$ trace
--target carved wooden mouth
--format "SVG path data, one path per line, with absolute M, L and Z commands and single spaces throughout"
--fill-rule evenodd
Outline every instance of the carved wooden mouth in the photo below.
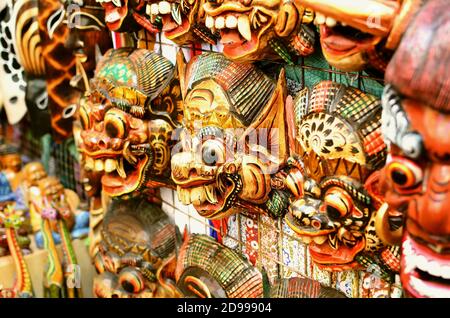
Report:
M 108 27 L 111 31 L 115 31 L 119 29 L 122 25 L 123 20 L 125 19 L 128 13 L 128 0 L 96 0 L 96 2 L 101 4 L 105 11 L 105 21 Z
M 190 25 L 188 17 L 192 9 L 188 6 L 184 5 L 183 6 L 184 2 L 168 1 L 148 1 L 146 8 L 146 14 L 149 18 L 151 23 L 155 23 L 158 17 L 162 18 L 162 30 L 167 38 L 172 39 L 178 37 L 190 30 Z
M 401 278 L 403 286 L 409 294 L 415 297 L 450 298 L 450 256 L 447 254 L 440 254 L 433 251 L 426 246 L 428 245 L 423 245 L 414 239 L 406 232 L 402 245 L 401 268 Z
M 215 8 L 208 3 L 205 6 L 206 18 L 205 25 L 213 34 L 220 31 L 220 42 L 224 47 L 224 54 L 235 59 L 252 53 L 259 49 L 260 44 L 259 40 L 263 33 L 269 28 L 272 23 L 272 17 L 255 8 L 238 6 L 231 4 L 222 4 L 219 8 Z

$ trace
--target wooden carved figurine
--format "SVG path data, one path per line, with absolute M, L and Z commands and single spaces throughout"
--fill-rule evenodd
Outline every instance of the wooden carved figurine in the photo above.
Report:
M 360 264 L 367 266 L 371 263 L 376 263 L 379 254 L 385 247 L 375 233 L 375 215 L 382 203 L 377 196 L 372 196 L 368 189 L 378 182 L 379 176 L 377 170 L 383 166 L 386 158 L 386 148 L 381 135 L 381 103 L 376 97 L 366 94 L 359 90 L 329 81 L 322 81 L 310 90 L 306 87 L 295 99 L 295 118 L 299 145 L 297 161 L 292 160 L 294 168 L 285 181 L 297 198 L 291 204 L 285 219 L 287 223 L 309 247 L 312 260 L 323 269 L 337 271 L 346 270 L 356 267 Z M 389 266 L 394 267 L 399 264 L 376 264 L 381 274 L 387 279 L 392 279 Z
M 285 103 L 286 93 L 284 73 L 282 70 L 277 84 L 251 64 L 239 64 L 226 59 L 222 54 L 206 53 L 195 57 L 184 67 L 180 68 L 180 80 L 184 103 L 184 130 L 180 135 L 180 142 L 174 148 L 171 160 L 173 180 L 176 184 L 178 197 L 183 204 L 187 205 L 192 203 L 199 214 L 206 218 L 215 219 L 221 218 L 245 208 L 255 212 L 267 212 L 274 216 L 279 216 L 284 212 L 287 202 L 287 196 L 276 188 L 272 189 L 275 175 L 287 158 L 287 136 L 285 128 Z
M 401 280 L 407 295 L 415 297 L 450 297 L 450 260 L 449 256 L 450 240 L 450 136 L 448 132 L 450 128 L 450 83 L 447 75 L 450 69 L 450 43 L 448 35 L 450 31 L 450 3 L 444 0 L 427 1 L 412 21 L 386 71 L 386 85 L 382 100 L 383 104 L 382 127 L 384 137 L 389 147 L 389 156 L 385 167 L 381 184 L 381 192 L 389 205 L 377 219 L 377 232 L 388 244 L 402 241 Z
M 168 217 L 159 206 L 149 202 L 144 197 L 138 197 L 127 200 L 113 200 L 104 218 L 102 234 L 103 239 L 94 261 L 96 269 L 99 274 L 94 281 L 94 293 L 97 297 L 106 298 L 167 298 L 182 297 L 174 282 L 174 274 L 176 262 L 176 256 L 180 238 L 175 225 L 171 223 Z
M 27 266 L 23 257 L 22 252 L 17 239 L 17 231 L 21 226 L 25 220 L 22 214 L 17 211 L 11 206 L 7 206 L 0 214 L 0 222 L 6 229 L 7 241 L 11 255 L 12 256 L 16 271 L 16 281 L 12 289 L 0 289 L 0 298 L 16 298 L 14 297 L 26 298 L 33 297 L 33 291 L 31 279 Z
M 79 114 L 82 125 L 80 151 L 83 157 L 83 166 L 85 170 L 103 173 L 101 180 L 103 189 L 108 196 L 125 198 L 162 185 L 170 185 L 170 159 L 171 133 L 178 125 L 180 118 L 180 109 L 181 96 L 176 72 L 170 61 L 155 53 L 142 49 L 123 48 L 108 51 L 98 65 L 94 77 L 91 81 L 90 91 L 80 106 Z
M 286 61 L 292 63 L 290 55 L 307 55 L 313 52 L 314 42 L 314 33 L 304 23 L 312 22 L 312 15 L 310 11 L 289 1 L 284 2 L 279 0 L 268 1 L 264 0 L 250 0 L 245 2 L 234 0 L 217 1 L 213 0 L 207 0 L 203 7 L 205 14 L 205 25 L 211 32 L 220 34 L 220 42 L 223 46 L 223 53 L 227 58 L 237 61 L 255 61 L 263 59 L 277 58 L 281 57 Z

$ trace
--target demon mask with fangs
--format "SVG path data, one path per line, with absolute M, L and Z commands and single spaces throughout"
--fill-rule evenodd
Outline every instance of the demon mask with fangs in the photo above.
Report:
M 289 61 L 291 53 L 295 55 L 307 55 L 313 52 L 314 42 L 314 33 L 305 23 L 312 22 L 312 12 L 289 1 L 283 2 L 279 0 L 207 0 L 203 7 L 206 15 L 205 20 L 205 26 L 214 33 L 219 33 L 220 43 L 224 45 L 223 52 L 226 57 L 235 61 L 255 61 L 263 59 L 281 57 Z
M 109 30 L 116 32 L 135 32 L 142 28 L 145 23 L 145 0 L 96 0 L 96 2 L 101 4 L 105 11 L 105 21 Z
M 375 170 L 383 166 L 386 156 L 386 147 L 381 136 L 381 103 L 378 99 L 355 88 L 324 80 L 311 89 L 305 88 L 295 99 L 294 108 L 299 146 L 298 157 L 288 161 L 295 167 L 286 179 L 286 183 L 296 198 L 289 207 L 289 211 L 285 218 L 287 223 L 309 247 L 313 261 L 320 267 L 326 270 L 338 271 L 351 269 L 358 265 L 357 255 L 379 253 L 384 246 L 375 234 L 374 217 L 380 205 L 378 198 L 370 195 L 366 188 L 370 185 L 378 182 L 378 174 Z
M 406 24 L 424 0 L 406 0 L 402 1 L 396 0 L 294 0 L 299 4 L 315 11 L 314 23 L 319 27 L 322 51 L 327 61 L 333 66 L 343 71 L 359 71 L 366 68 L 383 73 L 387 64 L 402 34 Z
M 184 130 L 180 136 L 181 141 L 174 149 L 171 161 L 172 169 L 172 179 L 176 183 L 178 196 L 181 202 L 187 205 L 192 203 L 201 216 L 216 219 L 238 212 L 240 208 L 246 208 L 250 211 L 266 211 L 270 214 L 283 211 L 287 200 L 282 191 L 278 192 L 271 188 L 273 176 L 285 158 L 287 151 L 285 125 L 285 103 L 286 93 L 284 73 L 282 70 L 277 84 L 251 64 L 239 64 L 226 59 L 223 55 L 210 53 L 197 56 L 190 61 L 180 78 L 184 104 Z
M 218 36 L 204 26 L 205 20 L 205 16 L 203 8 L 204 0 L 172 0 L 166 1 L 150 0 L 146 0 L 147 4 L 146 13 L 152 25 L 160 23 L 163 32 L 166 37 L 179 45 L 181 45 L 195 41 L 202 41 L 215 45 Z
M 103 189 L 108 196 L 115 197 L 137 194 L 147 186 L 151 187 L 170 184 L 170 147 L 171 133 L 178 126 L 177 121 L 181 118 L 178 110 L 181 98 L 176 70 L 168 60 L 158 54 L 142 49 L 122 48 L 108 51 L 98 65 L 87 96 L 83 99 L 79 109 L 79 115 L 82 126 L 80 149 L 83 156 L 83 165 L 85 169 L 104 173 L 101 180 Z
M 387 84 L 383 94 L 382 130 L 389 149 L 389 156 L 384 170 L 381 191 L 389 205 L 377 219 L 377 231 L 382 239 L 389 243 L 402 242 L 401 277 L 403 288 L 410 297 L 450 297 L 450 134 L 450 84 L 448 77 L 450 62 L 450 3 L 445 0 L 428 1 L 420 10 L 410 25 L 386 70 L 385 80 Z

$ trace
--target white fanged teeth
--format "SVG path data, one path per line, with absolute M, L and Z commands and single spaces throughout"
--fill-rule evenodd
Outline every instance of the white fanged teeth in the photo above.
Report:
M 154 15 L 158 15 L 159 13 L 159 7 L 157 3 L 153 3 L 152 5 L 151 3 L 150 10 L 151 14 Z
M 215 23 L 215 28 L 218 29 L 223 29 L 225 26 L 225 18 L 222 16 L 220 16 L 216 18 Z
M 94 159 L 90 157 L 86 157 L 85 164 L 85 170 L 89 171 L 94 169 Z
M 102 160 L 98 159 L 99 160 L 95 160 L 95 164 L 94 167 L 95 171 L 100 172 L 104 170 L 104 162 Z
M 178 198 L 179 200 L 182 204 L 187 205 L 191 204 L 190 195 L 190 191 L 191 190 L 182 188 L 179 186 L 177 186 L 177 192 Z
M 148 4 L 146 6 L 146 14 L 148 15 L 152 15 L 151 10 L 151 6 L 152 5 Z
M 120 158 L 117 165 L 117 172 L 122 179 L 125 179 L 127 177 L 126 173 L 124 169 L 123 158 Z
M 218 201 L 215 193 L 214 186 L 212 185 L 208 185 L 204 186 L 205 193 L 206 195 L 206 199 L 209 203 L 214 204 L 218 203 Z
M 206 194 L 203 187 L 197 187 L 190 190 L 190 198 L 192 203 L 196 205 L 199 205 L 203 203 L 206 199 Z
M 252 40 L 251 39 L 251 36 L 250 21 L 248 16 L 246 15 L 240 15 L 238 19 L 238 28 L 239 32 L 242 36 L 242 37 L 248 41 Z
M 316 13 L 316 17 L 314 21 L 315 24 L 324 24 L 326 22 L 326 18 L 323 14 L 319 13 Z
M 117 9 L 112 11 L 106 15 L 105 20 L 108 23 L 112 23 L 119 20 L 121 17 Z
M 423 296 L 433 298 L 450 298 L 450 291 L 449 289 L 441 288 L 436 288 L 416 277 L 412 276 L 410 278 L 410 285 L 419 293 Z
M 104 167 L 105 171 L 105 172 L 109 173 L 115 170 L 116 170 L 117 165 L 117 161 L 113 159 L 106 159 Z
M 302 240 L 305 244 L 309 244 L 312 240 L 311 237 L 308 236 L 304 236 L 303 235 Z
M 227 28 L 234 29 L 236 28 L 238 23 L 238 19 L 235 16 L 231 15 L 226 16 L 225 25 Z
M 163 1 L 159 3 L 159 13 L 162 14 L 169 14 L 171 11 L 171 7 L 170 3 L 166 1 Z
M 205 22 L 205 26 L 210 29 L 212 29 L 214 26 L 214 18 L 210 16 L 207 16 Z
M 331 28 L 332 27 L 333 27 L 337 25 L 337 21 L 334 19 L 330 17 L 327 17 L 325 22 L 327 26 Z

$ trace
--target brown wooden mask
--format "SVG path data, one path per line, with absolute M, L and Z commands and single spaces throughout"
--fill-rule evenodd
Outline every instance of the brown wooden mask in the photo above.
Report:
M 104 173 L 102 180 L 103 192 L 112 197 L 135 195 L 146 188 L 148 181 L 152 187 L 158 185 L 170 185 L 170 151 L 172 131 L 177 127 L 180 118 L 178 106 L 181 99 L 177 74 L 172 64 L 166 59 L 153 52 L 142 49 L 123 48 L 108 51 L 98 65 L 89 92 L 80 107 L 79 114 L 82 126 L 80 150 L 83 155 L 83 169 Z
M 450 128 L 450 84 L 447 76 L 450 64 L 450 43 L 448 35 L 450 31 L 450 10 L 449 2 L 444 0 L 428 1 L 414 19 L 403 38 L 386 71 L 386 78 L 387 85 L 383 94 L 383 133 L 390 149 L 381 189 L 390 208 L 379 218 L 378 231 L 381 237 L 389 242 L 401 239 L 398 233 L 391 233 L 403 224 L 401 271 L 402 284 L 408 295 L 415 297 L 450 297 L 450 291 L 450 214 L 449 210 L 450 198 L 450 138 L 448 132 Z
M 180 291 L 167 278 L 173 279 L 179 237 L 175 226 L 159 206 L 151 204 L 141 197 L 128 200 L 114 200 L 108 209 L 104 221 L 102 233 L 103 239 L 93 263 L 99 275 L 94 280 L 94 293 L 97 297 L 106 298 L 165 298 L 181 297 Z
M 370 254 L 381 251 L 383 245 L 375 233 L 374 220 L 375 214 L 380 204 L 366 189 L 366 184 L 374 171 L 383 165 L 386 155 L 386 148 L 381 136 L 381 103 L 376 97 L 366 94 L 358 89 L 329 81 L 322 81 L 310 90 L 306 88 L 296 97 L 295 110 L 297 133 L 300 148 L 298 160 L 301 165 L 288 176 L 287 183 L 297 198 L 291 205 L 285 219 L 287 223 L 309 247 L 312 260 L 323 269 L 336 271 L 347 270 L 358 265 L 357 256 L 366 253 Z M 378 181 L 372 179 L 370 183 Z
M 71 50 L 76 57 L 77 71 L 76 76 L 71 80 L 71 85 L 79 88 L 83 92 L 89 88 L 88 79 L 92 78 L 96 65 L 97 57 L 112 47 L 112 42 L 110 34 L 104 23 L 104 9 L 94 0 L 71 0 L 65 2 L 66 20 L 69 27 L 69 32 L 65 43 L 65 47 Z
M 405 28 L 411 17 L 423 1 L 417 0 L 398 1 L 394 0 L 344 0 L 295 0 L 298 4 L 314 10 L 316 16 L 314 22 L 320 29 L 320 41 L 323 53 L 329 64 L 343 71 L 359 71 L 368 68 L 383 72 Z
M 287 137 L 285 131 L 285 118 L 284 103 L 286 95 L 284 72 L 281 72 L 277 85 L 269 78 L 251 64 L 239 64 L 226 59 L 223 55 L 210 53 L 197 56 L 190 61 L 180 79 L 184 102 L 184 130 L 181 134 L 179 144 L 175 146 L 171 161 L 172 169 L 172 179 L 176 183 L 178 196 L 181 202 L 187 205 L 193 203 L 198 213 L 205 217 L 213 219 L 220 218 L 238 211 L 237 207 L 245 207 L 258 212 L 265 210 L 271 194 L 271 176 L 275 174 L 287 153 Z

